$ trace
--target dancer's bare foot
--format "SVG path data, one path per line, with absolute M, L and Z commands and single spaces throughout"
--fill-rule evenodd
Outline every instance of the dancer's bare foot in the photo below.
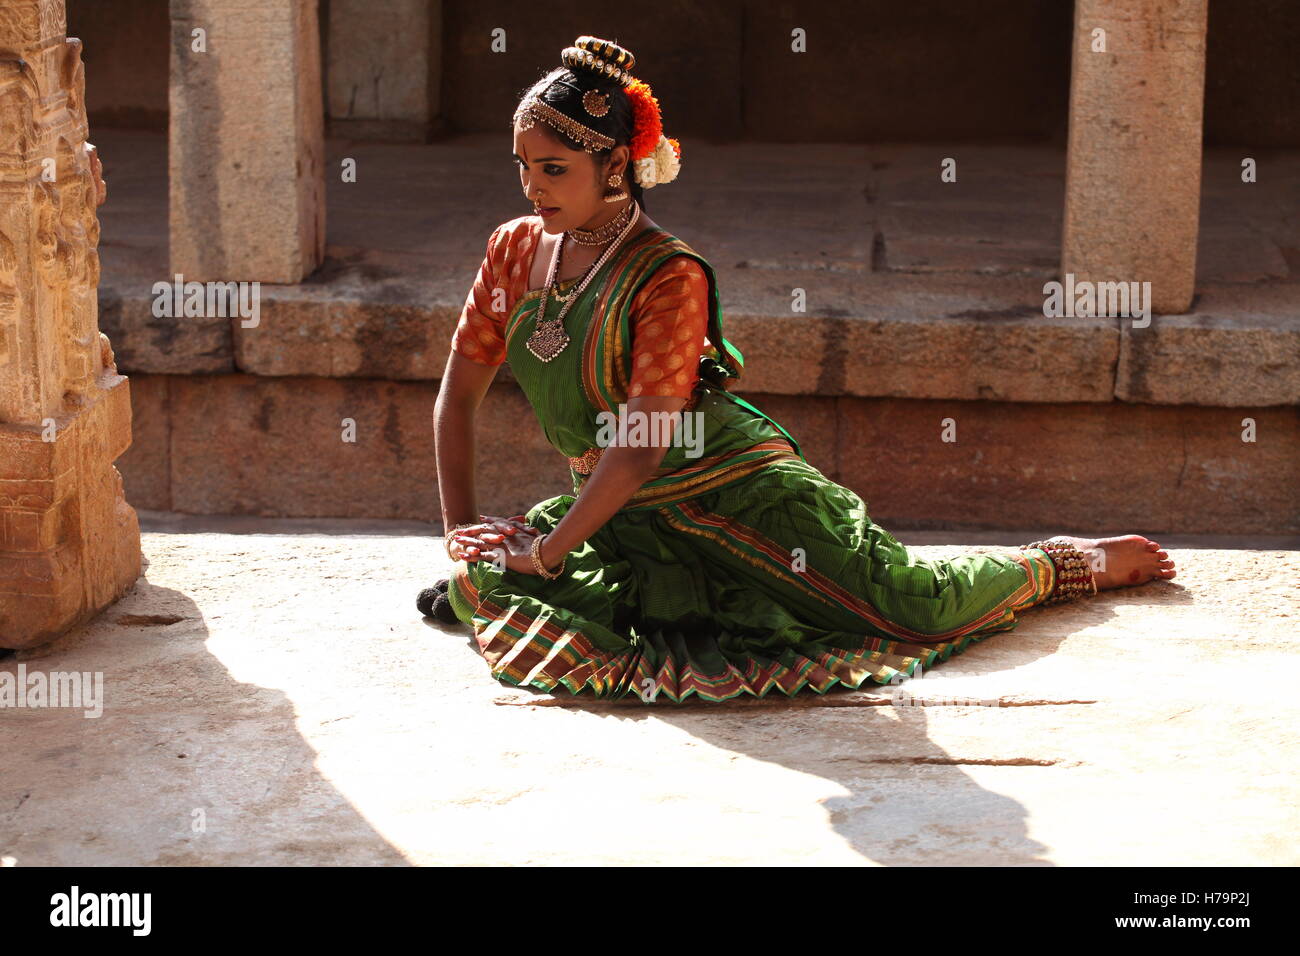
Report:
M 1131 535 L 1094 539 L 1062 535 L 1084 554 L 1094 574 L 1098 590 L 1102 590 L 1142 584 L 1156 578 L 1171 579 L 1176 576 L 1174 563 L 1156 542 L 1139 535 Z

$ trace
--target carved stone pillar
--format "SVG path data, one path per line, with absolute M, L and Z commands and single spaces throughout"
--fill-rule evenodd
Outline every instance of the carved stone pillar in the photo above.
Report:
M 87 128 L 80 40 L 66 38 L 64 0 L 4 0 L 0 5 L 0 647 L 17 648 L 46 642 L 115 601 L 139 575 L 141 559 L 137 518 L 125 499 L 114 460 L 130 445 L 131 412 L 127 379 L 117 373 L 109 340 L 98 331 L 98 175 L 86 150 Z

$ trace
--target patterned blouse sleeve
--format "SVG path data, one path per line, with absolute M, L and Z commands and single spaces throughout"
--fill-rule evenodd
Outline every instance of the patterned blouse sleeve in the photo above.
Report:
M 631 308 L 633 365 L 628 397 L 649 396 L 672 396 L 689 398 L 698 379 L 699 359 L 705 347 L 708 317 L 708 280 L 698 261 L 686 256 L 675 256 L 659 267 L 633 299 Z
M 503 288 L 497 278 L 501 274 L 506 243 L 500 240 L 504 226 L 499 226 L 492 234 L 488 242 L 486 255 L 466 300 L 452 338 L 452 349 L 461 355 L 479 364 L 494 366 L 504 363 L 506 350 L 504 333 L 505 311 L 493 309 L 494 290 Z

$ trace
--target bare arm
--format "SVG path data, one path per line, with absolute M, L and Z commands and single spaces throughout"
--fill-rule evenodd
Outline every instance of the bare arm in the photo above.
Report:
M 685 385 L 686 370 L 696 368 L 707 332 L 708 310 L 708 279 L 702 268 L 688 259 L 673 259 L 634 297 L 632 315 L 634 371 L 625 408 L 630 415 L 647 415 L 652 422 L 663 413 L 679 413 L 687 401 L 686 397 L 646 394 L 662 390 L 667 378 L 658 372 L 677 370 L 675 378 Z M 542 543 L 540 558 L 550 569 L 605 524 L 654 475 L 662 463 L 669 446 L 674 435 L 661 436 L 658 428 L 649 428 L 649 443 L 642 447 L 607 447 L 593 473 L 587 478 L 575 502 Z M 681 415 L 673 414 L 674 428 L 681 426 Z M 643 380 L 639 373 L 643 368 L 647 373 Z
M 567 553 L 578 547 L 626 504 L 633 494 L 652 477 L 660 465 L 669 445 L 648 444 L 644 446 L 613 446 L 606 448 L 596 467 L 586 481 L 572 506 L 543 542 L 540 557 L 547 567 L 555 567 Z M 627 412 L 651 416 L 656 412 L 678 412 L 686 402 L 686 398 L 669 396 L 641 396 L 627 401 Z M 648 429 L 652 442 L 660 437 L 657 429 Z M 674 424 L 674 429 L 681 423 L 679 418 Z
M 474 484 L 474 429 L 477 410 L 496 372 L 496 367 L 480 365 L 452 351 L 435 408 L 435 438 L 438 475 L 444 525 L 448 529 L 457 524 L 479 521 Z M 544 541 L 540 556 L 547 567 L 556 567 L 562 559 L 604 525 L 658 469 L 669 446 L 662 443 L 639 446 L 613 446 L 606 449 L 572 506 Z M 632 398 L 626 405 L 630 413 L 646 414 L 679 411 L 685 403 L 685 397 L 655 397 Z M 507 546 L 506 568 L 531 574 L 536 574 L 526 550 L 531 535 Z M 503 542 L 500 536 L 487 536 L 487 546 L 464 555 L 470 559 L 494 557 L 491 545 Z M 656 429 L 649 429 L 651 442 L 661 438 Z
M 609 521 L 658 470 L 674 437 L 651 427 L 644 445 L 607 447 L 572 505 L 543 541 L 539 558 L 546 567 L 553 568 Z M 473 454 L 472 419 L 491 376 L 484 377 L 480 389 L 457 384 L 452 357 L 439 399 L 438 465 L 444 515 L 449 527 L 457 521 L 474 521 L 476 517 L 472 469 Z M 645 300 L 654 300 L 654 306 L 638 303 L 633 335 L 644 325 L 647 334 L 677 342 L 681 358 L 672 368 L 695 362 L 702 351 L 708 312 L 700 303 L 705 273 L 683 262 L 664 274 L 658 286 L 646 288 Z M 536 574 L 528 550 L 533 534 L 515 535 L 503 528 L 507 536 L 500 550 L 490 546 L 503 539 L 484 538 L 488 544 L 466 556 L 473 560 L 489 556 L 503 561 L 507 569 Z M 622 408 L 630 415 L 645 415 L 655 422 L 655 415 L 678 413 L 687 401 L 686 397 L 635 395 Z M 447 426 L 444 433 L 444 404 L 448 414 L 465 425 Z M 458 461 L 444 470 L 444 446 Z M 673 334 L 680 321 L 692 334 L 683 338 Z M 645 387 L 633 375 L 632 392 Z M 680 415 L 674 415 L 674 429 L 680 425 Z
M 462 523 L 479 521 L 475 489 L 475 446 L 474 431 L 479 407 L 499 367 L 477 363 L 452 350 L 449 354 L 435 406 L 434 417 L 435 454 L 442 514 L 445 530 Z

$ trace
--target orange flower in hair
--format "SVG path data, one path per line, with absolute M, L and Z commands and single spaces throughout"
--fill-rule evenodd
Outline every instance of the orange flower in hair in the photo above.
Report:
M 633 113 L 633 133 L 630 143 L 631 155 L 633 162 L 653 155 L 663 133 L 659 105 L 648 84 L 635 78 L 624 90 L 629 98 Z

